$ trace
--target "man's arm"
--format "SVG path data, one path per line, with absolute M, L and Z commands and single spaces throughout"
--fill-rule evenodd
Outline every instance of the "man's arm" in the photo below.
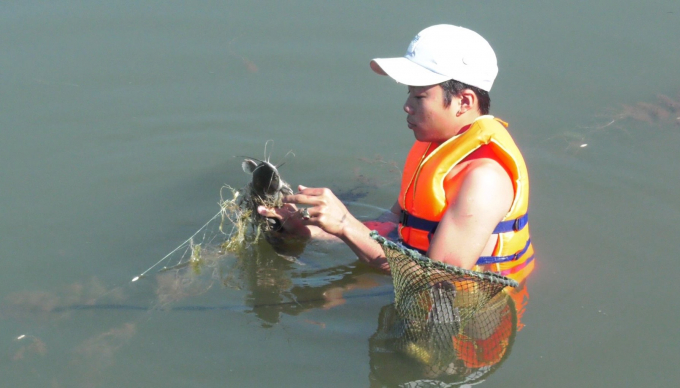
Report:
M 376 220 L 366 221 L 363 222 L 369 229 L 377 231 L 381 236 L 389 238 L 397 233 L 394 231 L 398 228 L 399 216 L 401 209 L 397 201 L 390 210 L 386 211 L 377 218 Z
M 401 207 L 397 201 L 393 205 L 390 210 L 385 212 L 376 219 L 376 221 L 381 222 L 387 222 L 398 223 L 401 210 Z
M 512 182 L 506 171 L 497 162 L 490 159 L 485 158 L 475 160 L 455 177 L 457 189 L 454 197 L 449 199 L 449 206 L 446 210 L 432 239 L 428 253 L 430 258 L 470 270 L 481 255 L 491 254 L 495 241 L 491 236 L 495 228 L 508 212 L 512 204 L 514 193 Z

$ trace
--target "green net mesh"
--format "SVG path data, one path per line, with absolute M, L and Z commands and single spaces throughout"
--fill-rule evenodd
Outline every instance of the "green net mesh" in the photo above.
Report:
M 445 372 L 451 376 L 469 375 L 470 370 L 495 364 L 505 355 L 509 338 L 516 328 L 514 305 L 507 295 L 501 292 L 505 287 L 518 287 L 517 281 L 489 272 L 477 272 L 456 267 L 432 260 L 414 251 L 386 239 L 374 231 L 370 236 L 383 245 L 393 278 L 395 299 L 389 313 L 381 313 L 381 328 L 374 339 L 382 342 L 382 347 L 418 361 L 419 368 L 424 369 L 433 377 Z

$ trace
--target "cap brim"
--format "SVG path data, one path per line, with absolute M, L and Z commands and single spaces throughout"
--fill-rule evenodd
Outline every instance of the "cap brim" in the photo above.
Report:
M 450 77 L 433 72 L 415 63 L 404 57 L 397 58 L 377 58 L 372 60 L 370 64 L 371 69 L 378 74 L 389 76 L 399 83 L 411 86 L 421 86 L 434 85 L 449 80 Z

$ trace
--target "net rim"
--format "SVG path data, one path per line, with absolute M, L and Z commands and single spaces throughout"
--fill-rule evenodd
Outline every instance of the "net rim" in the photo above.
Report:
M 482 272 L 465 269 L 438 261 L 433 260 L 417 251 L 407 248 L 402 245 L 389 240 L 379 234 L 375 229 L 370 232 L 371 238 L 385 247 L 400 252 L 418 264 L 424 267 L 430 267 L 440 269 L 452 273 L 475 277 L 489 282 L 501 284 L 515 288 L 519 286 L 518 282 L 510 278 L 488 271 Z

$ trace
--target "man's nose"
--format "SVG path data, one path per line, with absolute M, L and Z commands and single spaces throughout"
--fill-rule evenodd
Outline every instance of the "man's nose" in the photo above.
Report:
M 408 114 L 410 115 L 413 114 L 413 109 L 409 103 L 409 100 L 407 99 L 403 106 L 403 110 Z

